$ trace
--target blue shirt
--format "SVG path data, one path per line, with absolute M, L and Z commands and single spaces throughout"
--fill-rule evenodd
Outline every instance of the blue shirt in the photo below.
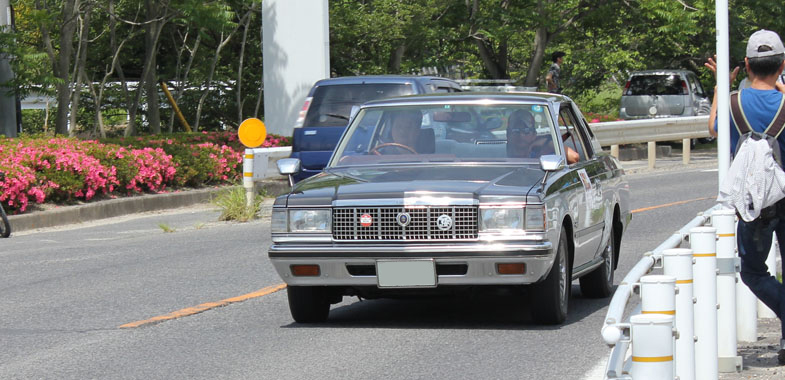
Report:
M 762 90 L 750 88 L 744 88 L 741 93 L 741 102 L 744 113 L 752 129 L 759 132 L 764 132 L 775 116 L 779 107 L 783 94 L 774 89 L 770 90 Z M 731 156 L 734 155 L 740 135 L 732 117 L 730 119 Z M 782 157 L 785 157 L 785 131 L 783 131 L 778 138 Z M 714 130 L 718 130 L 718 120 L 715 120 Z

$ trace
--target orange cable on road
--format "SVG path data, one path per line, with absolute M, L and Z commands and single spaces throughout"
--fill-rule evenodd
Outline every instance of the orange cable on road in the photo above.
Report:
M 285 283 L 266 287 L 254 292 L 239 296 L 225 299 L 217 302 L 209 302 L 175 311 L 168 314 L 154 317 L 147 319 L 124 324 L 118 328 L 134 328 L 164 321 L 188 316 L 203 312 L 214 308 L 221 307 L 234 303 L 240 302 L 274 293 L 287 287 Z
M 694 199 L 675 202 L 659 205 L 632 210 L 631 213 L 637 213 L 665 207 L 674 206 L 688 203 L 697 201 L 713 199 L 717 197 L 703 197 Z

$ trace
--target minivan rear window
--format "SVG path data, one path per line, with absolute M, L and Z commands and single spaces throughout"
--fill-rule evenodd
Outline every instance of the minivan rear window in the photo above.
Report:
M 345 85 L 330 85 L 317 87 L 313 94 L 313 99 L 303 125 L 307 127 L 328 126 L 347 126 L 352 107 L 373 100 L 398 96 L 413 94 L 413 87 L 409 84 L 347 84 Z
M 678 74 L 660 74 L 658 75 L 634 75 L 630 80 L 630 85 L 625 95 L 683 95 L 682 82 Z

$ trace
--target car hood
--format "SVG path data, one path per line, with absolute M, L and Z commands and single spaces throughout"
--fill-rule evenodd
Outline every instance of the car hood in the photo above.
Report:
M 502 165 L 496 166 L 438 165 L 405 166 L 362 168 L 331 168 L 295 185 L 288 197 L 288 206 L 324 206 L 343 201 L 366 200 L 401 199 L 414 192 L 448 194 L 453 198 L 475 199 L 483 201 L 513 197 L 525 197 L 532 189 L 539 190 L 539 184 L 545 173 L 536 165 L 519 166 Z

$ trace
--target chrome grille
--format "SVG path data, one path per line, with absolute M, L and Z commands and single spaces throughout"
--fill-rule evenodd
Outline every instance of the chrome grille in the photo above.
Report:
M 446 207 L 419 207 L 413 208 L 395 207 L 333 208 L 333 239 L 338 240 L 352 241 L 365 240 L 380 240 L 384 241 L 409 240 L 469 240 L 478 238 L 478 208 L 473 206 L 450 206 Z M 452 221 L 452 227 L 446 230 L 440 230 L 437 225 L 437 220 L 442 214 L 450 217 Z M 410 221 L 408 225 L 402 227 L 396 220 L 397 215 L 404 212 L 410 215 Z M 372 217 L 372 222 L 370 226 L 363 226 L 360 222 L 361 216 L 366 214 Z

